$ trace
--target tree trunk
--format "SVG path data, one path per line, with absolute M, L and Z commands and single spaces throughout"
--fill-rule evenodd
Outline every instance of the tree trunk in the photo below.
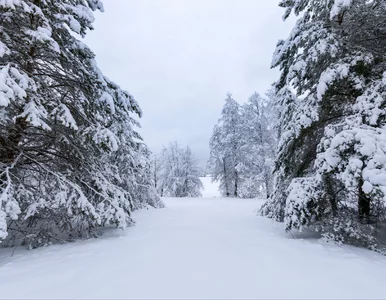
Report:
M 0 157 L 0 161 L 8 164 L 12 164 L 16 158 L 19 153 L 19 151 L 18 147 L 21 140 L 26 129 L 27 129 L 28 123 L 25 118 L 17 118 L 13 127 L 10 129 L 8 137 L 5 141 L 3 138 L 1 143 L 4 147 L 6 153 L 2 153 L 2 157 Z M 4 143 L 5 145 L 2 144 Z
M 270 196 L 271 192 L 270 182 L 270 179 L 268 174 L 265 174 L 264 177 L 264 181 L 266 194 L 266 198 L 267 200 Z
M 153 173 L 154 177 L 154 186 L 156 190 L 157 188 L 157 162 L 155 158 L 154 161 L 154 175 Z
M 325 175 L 323 178 L 323 180 L 327 196 L 327 198 L 331 206 L 333 216 L 337 216 L 338 210 L 337 195 L 336 188 L 334 188 L 334 179 L 332 179 L 330 175 Z
M 223 158 L 224 174 L 225 184 L 226 192 L 226 196 L 229 197 L 230 195 L 228 185 L 228 183 L 226 169 L 226 162 L 225 158 Z
M 234 197 L 237 198 L 238 196 L 238 175 L 236 171 L 235 174 L 235 184 Z
M 358 190 L 358 207 L 359 221 L 364 224 L 369 223 L 370 219 L 371 205 L 370 206 L 371 200 L 369 196 L 368 198 L 368 195 L 364 193 L 362 189 L 363 183 L 363 179 L 359 179 Z

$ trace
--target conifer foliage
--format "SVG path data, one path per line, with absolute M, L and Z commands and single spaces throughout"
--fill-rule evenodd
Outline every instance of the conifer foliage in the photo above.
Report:
M 143 205 L 162 206 L 154 190 L 149 170 L 148 151 L 137 132 L 132 128 L 138 125 L 132 115 L 141 116 L 141 110 L 133 97 L 103 75 L 96 64 L 94 55 L 90 49 L 75 37 L 73 33 L 84 37 L 94 21 L 93 10 L 104 10 L 100 0 L 8 0 L 0 2 L 0 236 L 5 245 L 21 242 L 28 243 L 32 248 L 57 239 L 87 236 L 103 225 L 113 224 L 119 227 L 125 227 L 131 224 L 130 211 Z
M 240 154 L 239 150 L 241 145 L 239 139 L 241 132 L 241 117 L 240 106 L 236 100 L 232 98 L 232 94 L 228 94 L 222 111 L 221 117 L 218 123 L 215 127 L 210 142 L 210 154 L 209 165 L 212 175 L 212 179 L 220 182 L 220 189 L 223 195 L 229 197 L 238 197 L 239 191 L 240 176 L 237 169 L 240 161 Z
M 255 92 L 241 108 L 241 127 L 242 131 L 240 137 L 240 144 L 241 162 L 238 169 L 241 179 L 240 196 L 244 198 L 253 198 L 257 197 L 266 198 L 272 193 L 273 177 L 272 173 L 277 141 L 276 136 L 275 123 L 277 119 L 275 110 L 273 106 L 273 96 L 270 90 L 264 98 Z
M 189 146 L 184 149 L 179 146 L 177 142 L 173 142 L 166 147 L 164 147 L 160 154 L 154 158 L 154 174 L 157 189 L 160 195 L 166 197 L 201 197 L 202 193 L 203 185 L 199 177 L 201 172 L 197 160 Z
M 276 102 L 279 109 L 279 150 L 276 160 L 276 181 L 275 190 L 270 200 L 262 207 L 261 214 L 285 223 L 287 230 L 307 227 L 321 232 L 327 238 L 342 242 L 364 245 L 379 250 L 383 248 L 380 236 L 386 222 L 386 126 L 386 6 L 384 0 L 318 0 L 282 0 L 279 5 L 286 9 L 285 19 L 293 12 L 299 19 L 287 40 L 278 42 L 272 66 L 281 68 L 281 77 L 276 86 Z
M 241 106 L 229 93 L 227 97 L 218 123 L 214 128 L 210 143 L 210 158 L 208 162 L 208 167 L 214 181 L 220 182 L 220 189 L 223 195 L 227 197 L 240 197 L 244 198 L 265 197 L 270 194 L 272 183 L 272 168 L 276 142 L 274 126 L 276 118 L 272 103 L 271 95 L 267 93 L 268 99 L 265 99 L 255 92 L 250 98 L 248 102 Z

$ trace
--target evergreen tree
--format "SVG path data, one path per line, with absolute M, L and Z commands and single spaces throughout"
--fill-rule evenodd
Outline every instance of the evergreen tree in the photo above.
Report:
M 135 209 L 142 208 L 148 206 L 156 208 L 163 208 L 164 206 L 163 202 L 161 201 L 156 188 L 152 168 L 152 162 L 150 152 L 146 145 L 140 143 L 140 150 L 138 160 L 136 160 L 137 164 L 135 170 L 137 171 L 134 179 L 135 185 L 135 189 L 132 194 L 136 197 L 134 201 L 136 205 Z M 127 174 L 125 171 L 123 174 Z
M 200 179 L 201 171 L 198 164 L 198 161 L 194 155 L 190 147 L 188 145 L 182 153 L 182 172 L 183 178 L 182 183 L 181 190 L 180 194 L 184 197 L 202 197 L 202 193 L 203 185 Z
M 58 238 L 58 232 L 67 233 L 68 237 L 86 236 L 105 224 L 115 224 L 121 228 L 131 224 L 130 212 L 135 207 L 139 191 L 137 187 L 139 173 L 145 176 L 143 165 L 139 165 L 137 161 L 144 158 L 141 138 L 132 128 L 138 125 L 131 115 L 141 116 L 141 111 L 134 98 L 105 77 L 98 68 L 91 50 L 74 36 L 73 32 L 84 37 L 87 31 L 93 29 L 93 10 L 104 10 L 99 0 L 46 1 L 40 0 L 0 1 L 0 200 L 0 238 L 7 238 L 8 242 L 23 241 L 33 247 L 41 245 Z M 152 195 L 154 202 L 158 203 L 157 196 Z
M 272 171 L 276 142 L 274 126 L 276 118 L 272 104 L 272 100 L 265 99 L 255 92 L 242 107 L 241 128 L 240 142 L 241 162 L 238 167 L 238 171 L 240 175 L 240 196 L 244 198 L 267 197 L 270 195 L 272 187 Z M 271 97 L 269 93 L 267 96 Z
M 239 197 L 239 191 L 240 177 L 238 171 L 238 167 L 241 160 L 240 155 L 240 149 L 241 143 L 240 139 L 241 129 L 241 122 L 240 105 L 233 99 L 231 94 L 228 94 L 218 123 L 215 127 L 210 142 L 210 157 L 208 163 L 208 167 L 211 171 L 212 176 L 212 180 L 220 182 L 220 189 L 222 194 L 227 197 Z
M 245 198 L 266 197 L 271 193 L 273 157 L 275 150 L 276 140 L 274 126 L 276 118 L 273 107 L 270 100 L 267 100 L 255 93 L 250 97 L 248 102 L 241 106 L 229 95 L 224 105 L 221 118 L 215 127 L 210 142 L 211 155 L 208 163 L 208 167 L 211 171 L 213 180 L 220 182 L 220 190 L 224 196 L 241 197 Z
M 320 231 L 327 237 L 342 242 L 365 245 L 374 249 L 381 249 L 379 233 L 385 218 L 386 182 L 382 179 L 386 174 L 386 143 L 385 117 L 386 91 L 386 7 L 383 0 L 368 1 L 364 0 L 298 0 L 294 1 L 282 0 L 279 5 L 286 8 L 285 19 L 293 12 L 299 17 L 296 25 L 287 40 L 279 42 L 273 60 L 273 67 L 281 67 L 281 77 L 276 86 L 276 96 L 279 109 L 279 131 L 280 139 L 275 169 L 276 183 L 272 198 L 262 207 L 261 213 L 279 221 L 284 221 L 288 230 L 306 227 Z
M 168 147 L 164 147 L 159 158 L 157 180 L 157 188 L 161 196 L 172 197 L 201 197 L 202 193 L 203 185 L 199 177 L 201 171 L 198 165 L 198 163 L 189 146 L 185 149 L 180 148 L 177 142 L 170 143 Z

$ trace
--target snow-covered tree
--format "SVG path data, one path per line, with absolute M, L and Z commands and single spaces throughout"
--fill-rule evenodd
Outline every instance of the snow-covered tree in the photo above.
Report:
M 255 92 L 250 98 L 248 102 L 241 106 L 229 95 L 226 100 L 218 123 L 215 127 L 210 142 L 210 158 L 208 163 L 208 167 L 214 181 L 219 181 L 222 194 L 226 196 L 249 198 L 260 197 L 266 197 L 271 191 L 273 158 L 276 140 L 274 127 L 276 118 L 270 98 L 273 98 L 267 93 L 268 99 L 265 99 Z
M 241 162 L 238 167 L 238 172 L 240 175 L 240 196 L 244 198 L 263 197 L 268 197 L 271 193 L 273 178 L 272 174 L 274 157 L 276 145 L 275 131 L 274 126 L 275 126 L 276 116 L 273 109 L 271 95 L 267 93 L 268 99 L 265 99 L 255 92 L 242 107 L 240 143 L 240 156 Z
M 0 238 L 12 243 L 22 241 L 34 247 L 58 238 L 57 232 L 67 233 L 67 237 L 86 236 L 105 224 L 114 224 L 122 228 L 131 224 L 130 211 L 137 206 L 137 201 L 149 201 L 140 199 L 138 185 L 143 183 L 144 165 L 137 162 L 146 158 L 143 153 L 144 146 L 140 137 L 132 128 L 138 125 L 131 115 L 141 116 L 141 111 L 134 98 L 104 76 L 98 68 L 91 50 L 74 36 L 73 32 L 84 37 L 94 21 L 93 10 L 104 10 L 100 0 L 59 0 L 55 1 L 35 0 L 0 1 Z M 159 199 L 155 194 L 151 202 L 158 203 Z
M 155 154 L 153 153 L 150 157 L 150 171 L 152 175 L 151 176 L 153 181 L 153 185 L 156 190 L 158 190 L 159 182 L 159 177 L 158 177 L 160 173 L 160 158 L 159 154 L 155 153 Z
M 149 206 L 156 208 L 163 208 L 164 206 L 158 194 L 154 180 L 155 180 L 152 167 L 152 161 L 150 152 L 146 145 L 140 143 L 140 150 L 138 160 L 136 160 L 137 164 L 134 170 L 136 171 L 136 175 L 134 179 L 135 184 L 135 188 L 133 194 L 135 197 L 134 202 L 136 206 L 135 209 L 144 207 Z M 126 172 L 122 174 L 128 174 Z
M 201 192 L 203 188 L 203 185 L 199 177 L 201 172 L 197 161 L 189 146 L 185 149 L 180 148 L 177 142 L 170 143 L 168 147 L 164 147 L 155 164 L 158 164 L 157 171 L 157 188 L 161 196 L 172 197 L 200 197 L 202 196 Z
M 386 123 L 386 6 L 384 0 L 298 0 L 294 1 L 282 0 L 279 5 L 286 9 L 285 19 L 293 12 L 298 16 L 298 21 L 287 40 L 279 42 L 273 60 L 273 67 L 281 67 L 281 77 L 276 86 L 276 96 L 280 114 L 280 139 L 276 161 L 276 184 L 273 196 L 262 208 L 261 213 L 279 221 L 284 221 L 288 230 L 306 227 L 320 231 L 327 237 L 342 242 L 365 245 L 374 249 L 382 249 L 379 234 L 386 219 L 385 207 L 386 195 Z
M 210 157 L 208 163 L 208 168 L 212 175 L 212 180 L 220 182 L 220 190 L 223 195 L 227 197 L 239 197 L 239 191 L 240 177 L 238 173 L 238 167 L 241 160 L 240 155 L 241 155 L 240 150 L 241 143 L 240 139 L 241 129 L 241 115 L 240 106 L 236 100 L 232 98 L 232 94 L 228 94 L 218 123 L 214 128 L 212 136 L 210 140 Z

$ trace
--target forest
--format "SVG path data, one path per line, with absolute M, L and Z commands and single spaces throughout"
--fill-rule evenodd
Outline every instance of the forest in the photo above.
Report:
M 43 251 L 52 247 L 59 258 L 68 245 L 89 245 L 103 241 L 103 249 L 108 254 L 114 246 L 125 250 L 116 253 L 122 263 L 124 256 L 160 249 L 159 258 L 142 270 L 147 275 L 162 277 L 155 265 L 165 257 L 173 258 L 172 268 L 199 281 L 205 269 L 216 278 L 224 263 L 230 260 L 230 273 L 244 264 L 236 253 L 255 249 L 260 255 L 245 254 L 251 262 L 270 253 L 272 261 L 286 254 L 275 252 L 312 236 L 311 245 L 327 247 L 310 255 L 307 244 L 296 244 L 296 251 L 304 251 L 304 261 L 296 255 L 284 259 L 300 269 L 317 258 L 329 256 L 330 248 L 364 258 L 380 279 L 386 274 L 377 267 L 385 264 L 386 244 L 386 0 L 277 0 L 285 22 L 294 22 L 288 36 L 273 45 L 258 44 L 274 50 L 270 65 L 279 75 L 265 91 L 253 92 L 246 98 L 223 90 L 222 108 L 212 126 L 205 126 L 210 135 L 207 160 L 196 154 L 196 146 L 185 142 L 189 132 L 180 133 L 181 140 L 166 140 L 169 136 L 166 131 L 161 145 L 153 151 L 141 133 L 142 102 L 104 74 L 98 66 L 96 54 L 85 42 L 86 36 L 94 29 L 95 13 L 105 11 L 101 0 L 0 0 L 0 272 L 13 269 L 7 264 L 9 253 L 20 252 L 17 262 L 23 269 L 22 257 L 30 257 L 21 250 Z M 213 287 L 185 293 L 189 287 L 152 294 L 117 294 L 100 292 L 101 297 L 200 298 L 216 298 L 310 297 L 310 293 L 264 294 L 242 294 L 242 281 L 223 295 Z M 2 295 L 0 282 L 0 298 L 26 297 L 73 298 L 98 296 L 82 292 L 81 286 L 61 294 L 42 289 L 48 293 L 17 294 L 10 282 L 9 291 Z M 375 289 L 369 294 L 353 289 L 349 295 L 331 279 L 328 283 L 331 294 L 313 292 L 312 297 L 386 297 L 384 291 Z M 187 259 L 198 253 L 197 263 L 188 264 L 179 255 L 178 247 L 185 247 Z M 356 260 L 342 262 L 335 256 L 338 265 L 346 263 L 358 272 L 372 272 L 358 266 Z M 241 250 L 230 252 L 226 236 L 237 240 Z M 114 234 L 125 240 L 120 244 L 113 239 Z M 210 189 L 215 189 L 216 197 L 207 196 Z M 156 111 L 160 99 L 152 99 Z M 186 118 L 192 118 L 187 103 Z M 140 258 L 151 261 L 158 255 Z M 268 276 L 265 280 L 271 285 L 275 281 Z M 154 56 L 158 49 L 146 49 Z M 260 250 L 260 243 L 272 250 Z M 217 255 L 224 255 L 222 262 L 217 261 Z M 200 108 L 203 116 L 209 106 Z M 139 277 L 122 272 L 120 276 Z M 274 27 L 281 19 L 270 21 Z M 84 247 L 85 254 L 94 251 Z M 198 120 L 194 126 L 204 127 Z M 215 263 L 216 273 L 210 273 Z

